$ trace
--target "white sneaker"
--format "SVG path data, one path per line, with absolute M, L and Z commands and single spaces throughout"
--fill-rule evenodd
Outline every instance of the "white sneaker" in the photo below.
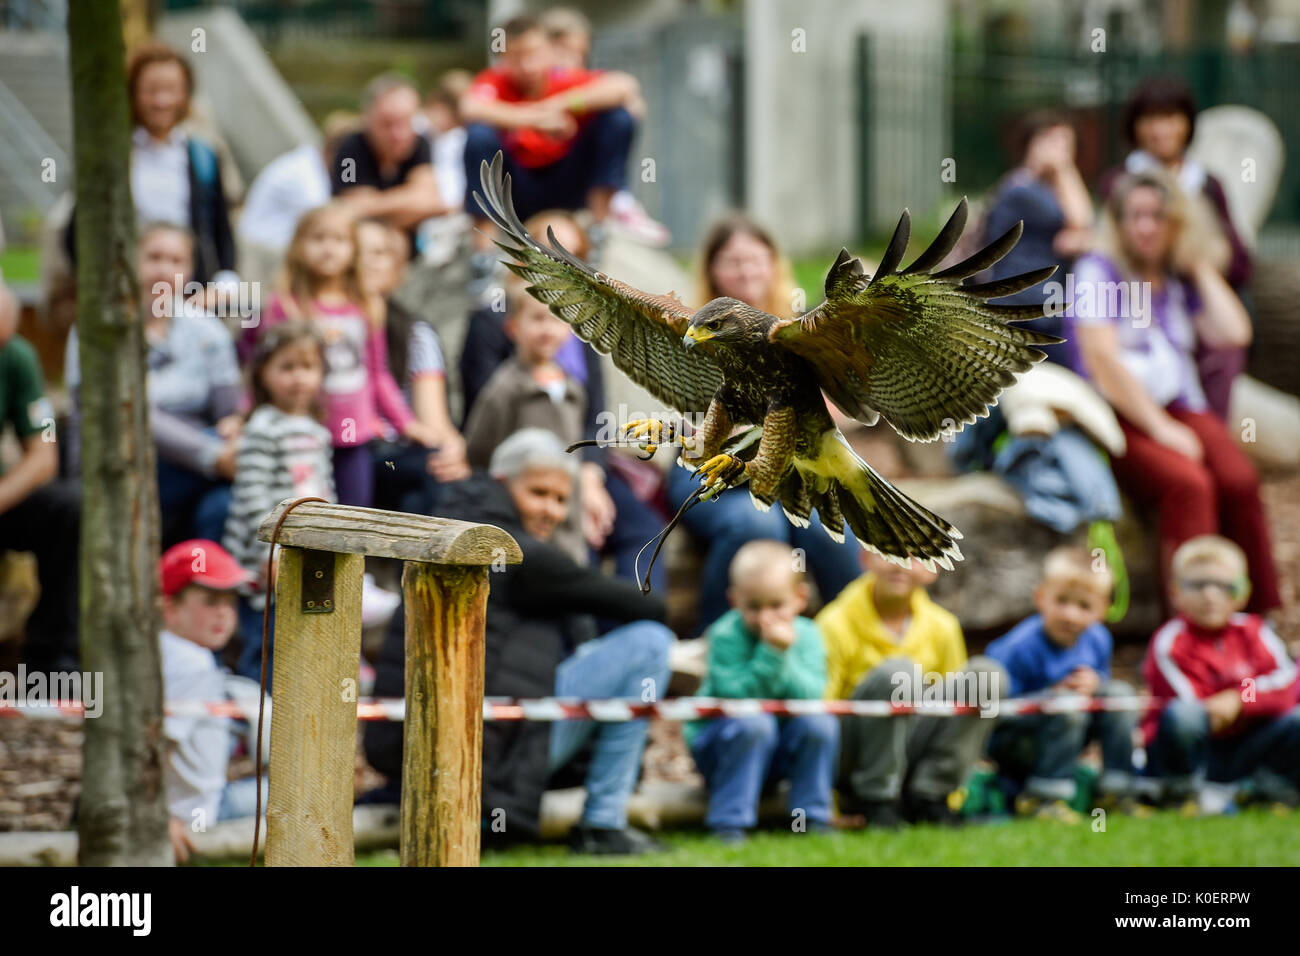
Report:
M 609 222 L 623 233 L 648 245 L 659 247 L 667 246 L 671 239 L 671 234 L 667 227 L 652 218 L 630 192 L 622 189 L 611 198 Z
M 362 611 L 361 615 L 363 628 L 383 626 L 390 620 L 401 602 L 401 595 L 379 588 L 370 572 L 363 575 Z
M 1198 800 L 1201 813 L 1205 816 L 1216 816 L 1234 812 L 1236 808 L 1235 800 L 1237 792 L 1236 784 L 1207 783 L 1203 784 L 1198 795 Z

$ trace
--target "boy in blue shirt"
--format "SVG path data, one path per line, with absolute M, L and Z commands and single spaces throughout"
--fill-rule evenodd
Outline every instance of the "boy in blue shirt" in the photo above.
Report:
M 820 630 L 812 620 L 799 616 L 807 605 L 808 588 L 790 545 L 771 540 L 754 540 L 741 547 L 731 562 L 728 598 L 733 608 L 708 628 L 709 654 L 706 678 L 698 691 L 701 697 L 779 699 L 821 699 L 826 687 L 826 655 Z M 685 726 L 686 740 L 711 792 L 705 825 L 726 842 L 741 842 L 756 823 L 759 798 L 765 782 L 790 778 L 789 808 L 795 832 L 825 831 L 831 826 L 831 786 L 838 745 L 838 722 L 832 714 L 808 714 L 778 718 L 770 714 L 697 720 Z
M 1045 560 L 1042 578 L 1034 593 L 1036 613 L 990 644 L 985 653 L 1003 664 L 1009 675 L 1011 696 L 1083 695 L 1088 696 L 1125 696 L 1133 694 L 1132 687 L 1109 676 L 1114 639 L 1102 623 L 1114 583 L 1108 567 L 1096 566 L 1085 548 L 1064 547 L 1053 550 Z M 1132 798 L 1132 737 L 1137 715 L 1132 712 L 1101 711 L 1010 716 L 1003 719 L 990 738 L 989 751 L 1004 776 L 1025 785 L 1016 802 L 1017 813 L 1076 821 L 1081 818 L 1067 805 L 1075 792 L 1074 767 L 1088 740 L 1100 739 L 1104 769 L 1096 784 L 1102 805 L 1118 806 L 1125 811 L 1137 810 Z

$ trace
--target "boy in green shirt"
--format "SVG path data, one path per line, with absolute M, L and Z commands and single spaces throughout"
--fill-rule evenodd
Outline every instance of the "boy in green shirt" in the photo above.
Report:
M 728 598 L 733 608 L 708 629 L 709 651 L 707 674 L 698 694 L 718 698 L 817 699 L 825 693 L 826 661 L 821 635 L 814 621 L 799 616 L 807 605 L 808 588 L 791 547 L 772 540 L 755 540 L 742 547 L 731 562 Z M 790 778 L 789 808 L 796 833 L 830 828 L 832 775 L 838 747 L 838 722 L 829 714 L 811 714 L 779 718 L 769 714 L 696 720 L 686 726 L 686 739 L 711 792 L 706 825 L 726 842 L 741 842 L 757 820 L 758 801 L 765 782 Z
M 9 470 L 0 469 L 0 549 L 32 551 L 36 556 L 42 592 L 27 625 L 22 657 L 29 671 L 53 673 L 78 669 L 78 547 L 80 520 L 80 491 L 70 483 L 57 480 L 59 464 L 52 407 L 46 397 L 38 355 L 30 343 L 16 334 L 19 304 L 12 292 L 0 281 L 0 434 L 12 426 L 22 452 Z

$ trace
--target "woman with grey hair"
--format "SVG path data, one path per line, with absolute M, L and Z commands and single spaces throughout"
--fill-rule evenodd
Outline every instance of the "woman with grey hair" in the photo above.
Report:
M 667 654 L 674 636 L 664 624 L 667 607 L 660 596 L 642 594 L 635 584 L 578 564 L 549 540 L 568 512 L 578 460 L 566 453 L 557 436 L 543 428 L 516 431 L 495 449 L 487 472 L 443 487 L 440 516 L 495 525 L 510 533 L 521 546 L 523 562 L 492 573 L 486 616 L 485 689 L 486 696 L 656 699 L 665 691 L 670 674 Z M 587 796 L 582 818 L 570 837 L 573 849 L 583 853 L 634 854 L 658 848 L 649 837 L 627 826 L 626 805 L 637 779 L 648 730 L 647 722 L 595 723 L 591 721 L 521 722 L 486 723 L 483 742 L 483 818 L 485 823 L 505 816 L 505 833 L 485 827 L 483 840 L 535 838 L 540 830 L 540 802 L 549 779 L 590 744 L 591 758 L 585 776 Z M 365 746 L 370 764 L 389 777 L 394 797 L 400 788 L 402 725 L 376 722 L 366 729 Z M 377 669 L 375 694 L 400 696 L 404 687 L 404 613 L 393 617 Z M 596 619 L 619 623 L 600 635 Z

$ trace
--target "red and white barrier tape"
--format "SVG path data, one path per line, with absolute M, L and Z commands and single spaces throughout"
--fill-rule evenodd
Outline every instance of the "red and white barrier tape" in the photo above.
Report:
M 930 716 L 980 715 L 981 707 L 931 701 L 909 705 L 875 700 L 783 700 L 682 697 L 649 703 L 631 699 L 586 699 L 547 698 L 529 699 L 489 698 L 484 701 L 484 721 L 552 721 L 590 719 L 603 722 L 620 722 L 655 717 L 673 722 L 700 718 L 739 717 L 767 714 L 782 716 L 824 714 L 881 717 L 915 714 Z M 1062 695 L 1043 698 L 1018 698 L 989 703 L 985 711 L 996 716 L 1035 714 L 1091 713 L 1105 711 L 1141 711 L 1157 703 L 1149 696 L 1088 697 L 1077 695 Z M 168 716 L 211 716 L 256 719 L 256 708 L 231 701 L 190 701 L 169 701 L 164 708 Z M 36 703 L 0 703 L 0 716 L 27 716 L 35 718 L 75 718 L 85 716 L 81 701 L 62 700 Z M 369 721 L 400 721 L 404 719 L 404 699 L 365 699 L 357 702 L 357 719 Z

